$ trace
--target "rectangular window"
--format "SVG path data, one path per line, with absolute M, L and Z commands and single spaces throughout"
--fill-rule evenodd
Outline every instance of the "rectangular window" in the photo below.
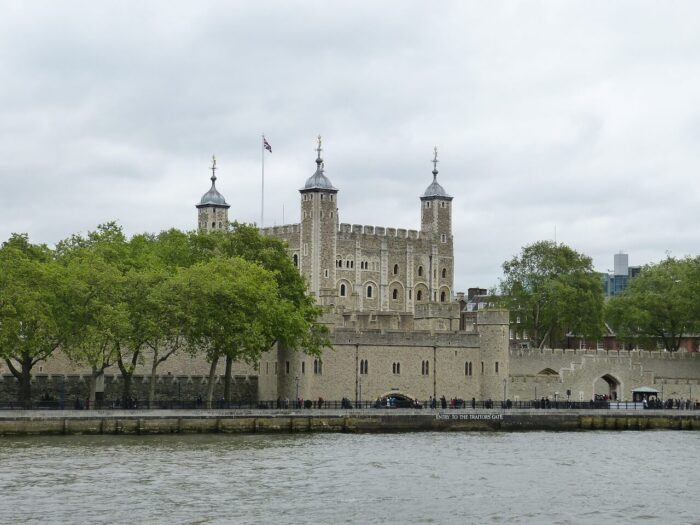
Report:
M 303 252 L 304 256 L 307 256 L 308 254 L 308 243 L 304 243 L 303 248 Z
M 288 361 L 286 361 L 286 374 L 289 374 L 290 372 L 290 362 Z
M 481 373 L 483 376 L 484 372 L 484 363 L 482 360 L 481 365 Z
M 304 374 L 305 374 L 305 363 L 306 362 L 302 361 L 301 366 L 301 373 Z
M 497 362 L 495 362 L 495 373 L 498 374 L 499 372 L 499 363 Z

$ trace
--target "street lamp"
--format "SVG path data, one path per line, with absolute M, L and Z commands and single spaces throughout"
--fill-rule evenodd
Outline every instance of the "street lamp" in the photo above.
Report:
M 360 375 L 358 380 L 359 394 L 359 408 L 362 408 L 362 376 Z
M 296 396 L 297 406 L 299 403 L 299 377 L 297 376 L 295 376 L 296 388 Z

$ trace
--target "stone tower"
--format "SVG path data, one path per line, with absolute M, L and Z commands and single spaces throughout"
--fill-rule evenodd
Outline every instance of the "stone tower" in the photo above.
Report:
M 447 194 L 443 187 L 437 181 L 438 167 L 437 146 L 434 150 L 433 167 L 433 181 L 427 188 L 421 198 L 421 236 L 431 239 L 431 245 L 429 279 L 431 300 L 439 302 L 450 302 L 453 286 L 454 265 L 453 256 L 453 241 L 451 224 L 452 212 L 451 208 L 453 197 Z
M 320 305 L 328 305 L 335 294 L 335 284 L 336 280 L 335 261 L 338 228 L 337 195 L 338 191 L 324 173 L 324 164 L 321 154 L 321 136 L 318 140 L 316 166 L 316 171 L 306 182 L 303 188 L 299 190 L 301 195 L 300 256 L 300 271 L 308 280 L 310 292 L 315 295 Z
M 211 179 L 212 183 L 211 187 L 202 197 L 199 204 L 195 206 L 198 210 L 198 230 L 205 232 L 209 232 L 217 230 L 225 230 L 228 226 L 228 209 L 231 207 L 226 202 L 224 197 L 217 190 L 215 184 L 217 178 L 215 174 L 216 168 L 216 160 L 213 155 L 211 168 L 212 172 Z

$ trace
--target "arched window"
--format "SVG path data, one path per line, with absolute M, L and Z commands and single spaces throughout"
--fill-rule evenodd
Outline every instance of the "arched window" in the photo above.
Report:
M 443 290 L 440 295 L 440 300 L 441 302 L 445 302 L 446 298 L 446 294 Z
M 366 375 L 368 372 L 368 361 L 366 360 L 361 360 L 360 363 L 360 374 Z
M 373 294 L 373 289 L 372 285 L 368 285 L 366 291 L 366 297 L 368 298 L 372 298 Z
M 400 363 L 396 363 L 396 371 L 397 369 L 396 373 L 399 374 L 400 374 Z
M 345 297 L 346 295 L 346 285 L 343 283 L 341 283 L 340 288 L 340 295 L 341 297 Z
M 472 362 L 469 362 L 469 376 L 472 376 Z
M 465 362 L 465 366 L 464 371 L 465 376 L 468 376 L 469 374 L 469 362 Z
M 421 374 L 424 375 L 425 375 L 425 361 L 422 361 L 421 364 Z
M 314 359 L 314 374 L 318 375 L 322 374 L 322 364 L 321 360 L 317 359 Z
M 442 278 L 446 278 L 447 276 L 447 270 L 448 269 L 444 268 L 442 270 Z
M 399 273 L 399 265 L 397 264 L 395 264 L 393 268 L 393 274 L 395 275 Z
M 293 263 L 295 267 L 298 267 L 298 254 L 294 254 L 293 257 Z
M 429 375 L 429 361 L 426 360 L 425 363 L 425 375 Z
M 423 276 L 423 268 L 424 267 L 420 266 L 418 268 L 418 275 L 419 277 Z
M 418 290 L 416 294 L 416 299 L 417 301 L 421 301 L 422 299 L 422 291 L 420 290 Z
M 394 288 L 396 289 L 393 289 L 392 296 L 393 300 L 397 300 L 398 298 L 398 289 Z
M 392 363 L 392 373 L 395 374 L 396 374 L 396 363 Z

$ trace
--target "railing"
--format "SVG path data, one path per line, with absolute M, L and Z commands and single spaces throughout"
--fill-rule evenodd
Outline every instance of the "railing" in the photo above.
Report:
M 642 402 L 621 402 L 601 400 L 588 401 L 544 400 L 517 401 L 473 400 L 464 400 L 460 399 L 446 400 L 443 404 L 442 399 L 420 401 L 418 406 L 411 406 L 410 402 L 400 400 L 387 403 L 386 398 L 379 402 L 367 400 L 359 401 L 345 400 L 306 400 L 294 401 L 285 399 L 262 401 L 233 401 L 229 402 L 219 399 L 212 402 L 212 409 L 275 410 L 307 410 L 328 409 L 332 410 L 355 409 L 393 409 L 397 408 L 421 410 L 431 409 L 442 410 L 470 409 L 481 410 L 488 409 L 507 410 L 515 409 L 554 410 L 598 409 L 605 410 L 615 409 L 630 410 L 639 409 L 688 410 L 700 410 L 700 402 L 694 405 L 689 402 L 668 400 L 658 405 L 644 407 Z M 94 408 L 103 410 L 122 409 L 138 410 L 147 409 L 175 409 L 198 410 L 207 408 L 205 400 L 199 398 L 186 400 L 158 400 L 153 402 L 151 406 L 145 401 L 133 400 L 124 406 L 119 400 L 98 402 Z M 0 410 L 80 410 L 90 408 L 87 402 L 77 401 L 68 402 L 51 400 L 52 401 L 35 401 L 27 408 L 17 401 L 0 402 Z

